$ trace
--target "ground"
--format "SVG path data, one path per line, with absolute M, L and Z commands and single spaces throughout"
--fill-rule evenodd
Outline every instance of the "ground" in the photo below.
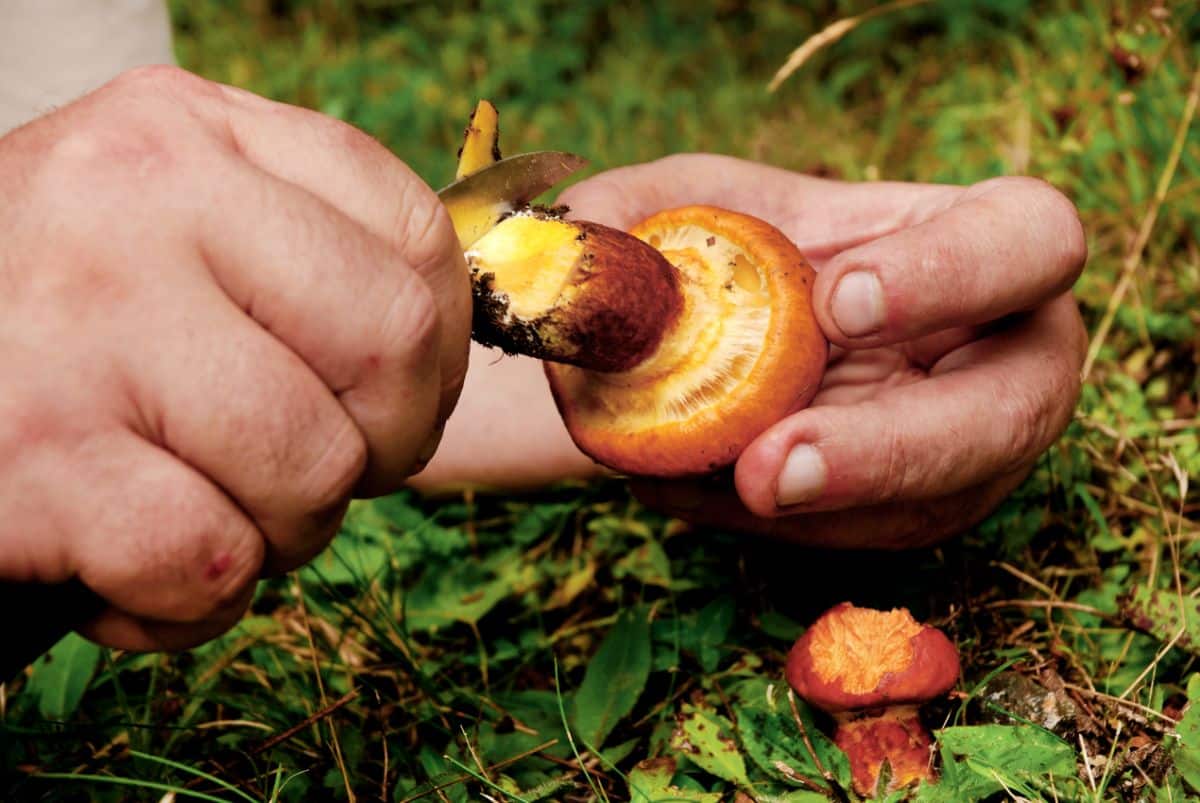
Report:
M 1200 11 L 1190 2 L 901 2 L 856 19 L 875 3 L 696 0 L 689 2 L 387 2 L 376 0 L 174 2 L 179 61 L 202 74 L 347 119 L 378 137 L 437 187 L 450 180 L 460 128 L 478 96 L 498 102 L 508 151 L 561 147 L 589 155 L 596 170 L 686 150 L 716 150 L 842 178 L 969 182 L 1004 173 L 1043 176 L 1076 201 L 1089 236 L 1090 262 L 1076 289 L 1092 339 L 1083 396 L 1069 430 L 1020 489 L 980 527 L 935 549 L 897 555 L 810 551 L 682 525 L 639 507 L 620 481 L 556 488 L 534 496 L 427 501 L 410 494 L 354 505 L 334 546 L 311 567 L 263 586 L 250 616 L 224 638 L 182 656 L 112 654 L 70 637 L 29 674 L 0 688 L 0 783 L 11 800 L 309 800 L 850 800 L 845 763 L 823 734 L 830 723 L 788 699 L 781 675 L 786 650 L 808 622 L 834 602 L 908 607 L 949 634 L 962 652 L 963 676 L 955 691 L 925 712 L 938 736 L 942 781 L 917 793 L 919 800 L 1185 800 L 1200 794 L 1200 499 L 1188 482 L 1200 469 L 1197 429 L 1197 324 L 1200 320 L 1200 126 L 1192 121 L 1200 88 Z M 766 83 L 803 42 L 810 56 L 771 93 Z

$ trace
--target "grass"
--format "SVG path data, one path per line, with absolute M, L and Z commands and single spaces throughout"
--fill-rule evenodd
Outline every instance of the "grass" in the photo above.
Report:
M 1076 290 L 1093 338 L 1085 388 L 1073 423 L 1026 483 L 984 524 L 939 548 L 895 556 L 812 551 L 684 526 L 639 507 L 620 482 L 556 488 L 520 499 L 471 496 L 438 504 L 405 494 L 353 507 L 338 541 L 309 568 L 261 588 L 251 616 L 225 637 L 182 656 L 111 654 L 68 640 L 57 660 L 2 688 L 0 746 L 6 799 L 395 800 L 845 800 L 845 764 L 803 704 L 792 706 L 779 682 L 784 654 L 805 623 L 835 601 L 906 606 L 949 632 L 964 656 L 959 690 L 929 712 L 939 731 L 944 781 L 919 793 L 922 800 L 1181 801 L 1200 794 L 1200 497 L 1188 481 L 1200 471 L 1197 419 L 1200 261 L 1200 124 L 1192 123 L 1200 64 L 1200 14 L 1194 5 L 1123 2 L 930 2 L 870 18 L 819 50 L 772 94 L 764 87 L 794 48 L 833 22 L 867 11 L 868 2 L 557 2 L 207 1 L 174 5 L 180 62 L 206 75 L 345 118 L 378 136 L 437 187 L 449 179 L 460 126 L 478 95 L 499 102 L 510 151 L 559 146 L 587 154 L 599 169 L 690 149 L 718 150 L 843 178 L 970 182 L 1006 172 L 1045 176 L 1076 200 L 1088 231 L 1091 260 Z

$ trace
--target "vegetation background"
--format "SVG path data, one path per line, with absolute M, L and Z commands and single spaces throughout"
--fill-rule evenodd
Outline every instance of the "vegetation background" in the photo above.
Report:
M 595 170 L 689 150 L 717 150 L 841 178 L 971 182 L 1007 172 L 1043 176 L 1076 200 L 1088 230 L 1091 259 L 1077 290 L 1093 338 L 1083 397 L 1069 431 L 1020 490 L 980 527 L 940 548 L 902 555 L 821 553 L 686 527 L 641 509 L 618 482 L 514 498 L 471 496 L 436 504 L 407 494 L 354 506 L 336 543 L 311 567 L 262 588 L 251 616 L 224 638 L 180 657 L 117 655 L 69 637 L 24 677 L 0 688 L 0 787 L 6 800 L 572 800 L 813 801 L 850 799 L 845 764 L 802 703 L 792 711 L 780 682 L 784 653 L 805 624 L 830 604 L 906 605 L 948 631 L 964 654 L 959 689 L 928 712 L 938 734 L 943 781 L 915 793 L 920 800 L 1184 801 L 1200 794 L 1200 497 L 1188 481 L 1200 471 L 1197 419 L 1200 258 L 1200 130 L 1192 121 L 1200 88 L 1200 11 L 1194 2 L 959 0 L 874 4 L 865 0 L 751 1 L 451 0 L 175 0 L 178 60 L 198 73 L 342 118 L 377 136 L 437 187 L 449 181 L 463 123 L 478 96 L 498 102 L 507 151 L 564 147 L 590 156 Z M 824 30 L 819 49 L 772 94 L 766 83 L 797 46 Z

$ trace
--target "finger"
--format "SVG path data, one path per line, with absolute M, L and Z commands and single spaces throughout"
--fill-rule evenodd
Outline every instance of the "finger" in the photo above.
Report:
M 287 571 L 314 557 L 332 539 L 368 457 L 365 439 L 340 402 L 301 359 L 249 318 L 214 286 L 198 282 L 186 295 L 186 305 L 165 290 L 145 301 L 146 314 L 117 328 L 112 339 L 143 422 L 142 435 L 164 447 L 214 482 L 249 516 L 267 540 L 264 571 L 271 574 Z M 205 340 L 174 336 L 160 337 L 153 349 L 137 348 L 146 331 L 212 332 Z
M 79 628 L 79 632 L 87 638 L 113 648 L 134 651 L 179 651 L 200 645 L 228 631 L 243 617 L 253 598 L 255 588 L 251 585 L 246 588 L 241 597 L 230 602 L 204 620 L 192 623 L 169 622 L 131 615 L 115 608 L 108 608 L 87 624 Z
M 927 547 L 964 532 L 981 521 L 1024 480 L 1032 467 L 1031 463 L 1011 473 L 943 497 L 930 500 L 893 502 L 842 511 L 805 513 L 773 518 L 758 517 L 748 511 L 729 482 L 661 481 L 638 481 L 633 487 L 635 494 L 645 505 L 699 526 L 762 535 L 806 546 L 839 549 L 901 550 Z
M 43 478 L 54 477 L 61 499 L 46 515 L 56 532 L 48 535 L 61 543 L 68 572 L 125 614 L 167 622 L 194 623 L 226 619 L 244 606 L 244 599 L 260 575 L 263 556 L 263 538 L 246 516 L 210 481 L 171 454 L 126 430 L 114 430 L 85 439 L 59 456 L 58 467 L 44 466 Z
M 624 229 L 660 210 L 694 204 L 714 205 L 756 216 L 780 228 L 811 261 L 820 261 L 858 243 L 872 240 L 926 219 L 946 208 L 964 191 L 961 187 L 897 182 L 852 183 L 822 179 L 750 161 L 713 154 L 679 154 L 644 164 L 610 170 L 572 186 L 561 194 L 558 201 L 571 207 L 573 217 L 591 220 Z
M 952 206 L 925 221 L 839 253 L 821 268 L 814 290 L 814 308 L 823 329 L 834 342 L 847 347 L 862 348 L 906 341 L 941 330 L 990 322 L 1012 313 L 1027 311 L 1069 288 L 1078 277 L 1086 258 L 1086 243 L 1076 210 L 1067 198 L 1044 182 L 1022 177 L 1009 177 L 984 182 L 968 189 Z
M 244 163 L 233 162 L 210 202 L 211 211 L 202 214 L 197 235 L 213 276 L 234 302 L 299 356 L 337 396 L 362 433 L 369 450 L 360 491 L 368 493 L 394 491 L 421 460 L 427 457 L 442 402 L 440 313 L 428 285 L 393 248 L 319 198 Z
M 445 421 L 458 397 L 466 372 L 472 309 L 467 268 L 448 214 L 434 192 L 408 166 L 367 133 L 331 117 L 300 107 L 275 102 L 233 87 L 220 86 L 230 104 L 224 109 L 238 150 L 259 167 L 318 196 L 391 246 L 428 285 L 438 306 L 442 335 L 440 347 L 443 390 L 438 419 Z
M 896 501 L 938 498 L 1010 472 L 1039 455 L 1064 429 L 1078 395 L 1083 328 L 1072 300 L 1065 295 L 1010 330 L 960 348 L 937 363 L 928 379 L 885 390 L 873 399 L 844 406 L 815 406 L 794 414 L 768 430 L 745 450 L 736 465 L 735 484 L 747 508 L 757 516 L 772 517 L 800 511 L 841 510 Z

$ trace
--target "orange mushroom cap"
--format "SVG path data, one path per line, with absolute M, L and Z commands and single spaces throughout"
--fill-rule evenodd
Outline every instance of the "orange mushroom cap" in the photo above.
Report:
M 812 287 L 816 274 L 797 247 L 777 228 L 756 218 L 721 208 L 697 205 L 659 212 L 635 226 L 630 233 L 659 251 L 679 270 L 684 307 L 663 337 L 656 352 L 630 371 L 604 373 L 548 362 L 546 369 L 555 401 L 571 435 L 580 449 L 604 465 L 632 475 L 672 477 L 706 474 L 731 464 L 756 437 L 783 417 L 807 405 L 819 389 L 829 349 L 812 309 Z
M 939 629 L 916 622 L 907 609 L 880 611 L 857 607 L 846 601 L 828 610 L 797 640 L 789 654 L 786 669 L 787 680 L 800 696 L 813 705 L 829 713 L 920 703 L 936 698 L 953 687 L 959 675 L 960 666 L 957 648 Z

